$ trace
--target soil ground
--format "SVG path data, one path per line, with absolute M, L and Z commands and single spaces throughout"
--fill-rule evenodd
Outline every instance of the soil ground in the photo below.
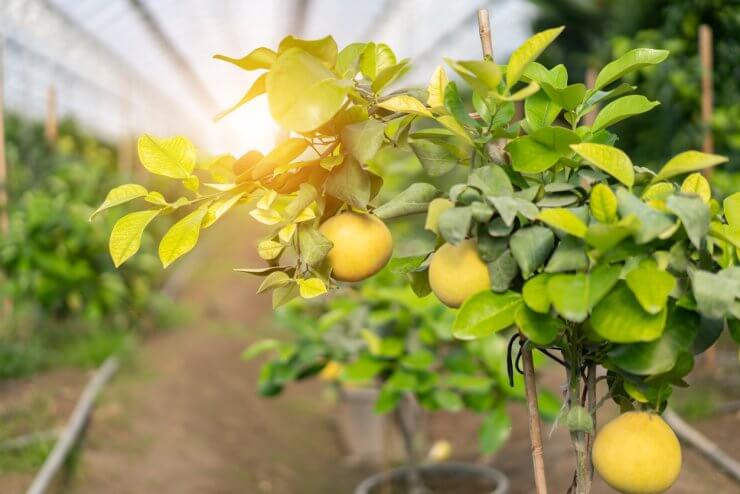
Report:
M 72 475 L 59 491 L 71 494 L 347 494 L 374 469 L 348 461 L 335 426 L 335 407 L 325 399 L 321 382 L 289 387 L 281 397 L 265 399 L 255 394 L 259 362 L 245 363 L 238 357 L 245 346 L 256 338 L 276 332 L 270 326 L 269 297 L 255 295 L 256 281 L 234 272 L 230 268 L 254 264 L 252 242 L 242 231 L 238 240 L 225 235 L 235 231 L 233 223 L 203 236 L 200 256 L 202 268 L 192 274 L 180 297 L 183 308 L 202 307 L 185 328 L 159 334 L 146 340 L 102 396 Z M 57 371 L 0 387 L 0 416 L 5 420 L 18 403 L 46 397 L 50 402 L 52 422 L 61 423 L 68 414 L 88 375 L 79 371 Z M 513 494 L 533 493 L 533 482 L 524 407 L 514 403 L 510 408 L 514 426 L 510 440 L 501 453 L 487 460 L 510 476 Z M 684 467 L 678 483 L 668 492 L 674 494 L 733 494 L 740 489 L 689 448 L 684 448 Z M 476 462 L 476 418 L 438 414 L 427 421 L 432 437 L 451 440 L 454 458 Z M 544 443 L 551 493 L 565 493 L 572 477 L 572 457 L 567 433 L 560 427 Z M 740 453 L 740 415 L 727 414 L 695 425 L 733 455 Z M 0 493 L 21 494 L 32 478 L 31 470 L 24 473 L 0 473 Z M 548 370 L 543 384 L 556 390 L 560 377 Z M 613 492 L 597 479 L 594 494 Z M 605 406 L 601 422 L 615 412 Z M 551 425 L 544 424 L 546 435 Z

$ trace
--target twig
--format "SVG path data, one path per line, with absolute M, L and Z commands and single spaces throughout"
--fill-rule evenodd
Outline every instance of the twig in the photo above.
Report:
M 84 390 L 81 397 L 76 405 L 71 417 L 54 448 L 44 463 L 26 494 L 43 494 L 47 491 L 55 476 L 73 447 L 77 442 L 87 423 L 96 399 L 102 389 L 119 368 L 119 362 L 117 357 L 109 357 L 97 371 Z
M 663 417 L 673 430 L 681 441 L 691 446 L 703 456 L 712 462 L 735 481 L 740 483 L 740 462 L 731 457 L 721 450 L 719 446 L 710 440 L 683 420 L 676 412 L 668 408 L 663 412 Z
M 490 24 L 488 9 L 480 9 L 477 13 L 478 18 L 479 32 L 484 59 L 493 61 L 493 51 Z

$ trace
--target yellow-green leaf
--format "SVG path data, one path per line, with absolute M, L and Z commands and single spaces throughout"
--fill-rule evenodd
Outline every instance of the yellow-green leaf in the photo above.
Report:
M 570 145 L 572 149 L 583 158 L 598 168 L 612 176 L 628 187 L 632 187 L 634 183 L 634 169 L 631 161 L 627 155 L 622 151 L 614 147 L 602 144 L 588 143 Z
M 528 85 L 512 94 L 508 96 L 499 94 L 495 92 L 491 93 L 493 98 L 499 101 L 519 101 L 524 99 L 536 93 L 540 90 L 540 86 L 537 82 L 531 81 Z
M 313 298 L 321 295 L 327 292 L 327 288 L 324 282 L 319 278 L 299 279 L 297 280 L 300 296 L 307 299 Z
M 388 45 L 381 43 L 367 43 L 360 58 L 360 68 L 363 74 L 370 80 L 374 80 L 379 73 L 388 67 L 395 65 L 397 61 L 395 54 Z
M 248 71 L 260 69 L 270 69 L 276 59 L 276 53 L 271 49 L 264 47 L 259 47 L 240 59 L 233 58 L 223 55 L 218 54 L 214 56 L 214 58 L 228 62 Z
M 190 176 L 196 164 L 196 151 L 192 143 L 184 137 L 178 136 L 167 138 L 159 138 L 145 133 L 138 140 L 138 152 L 141 163 L 148 171 L 155 174 L 177 179 L 184 179 Z
M 202 224 L 202 228 L 206 228 L 210 226 L 214 223 L 234 206 L 245 194 L 244 191 L 226 199 L 220 199 L 212 203 L 209 207 Z
M 221 112 L 214 117 L 214 121 L 218 121 L 238 108 L 260 95 L 266 93 L 266 84 L 267 74 L 263 73 L 257 78 L 244 95 L 238 102 L 229 108 Z
M 646 202 L 651 200 L 658 201 L 663 201 L 674 192 L 674 187 L 671 183 L 665 182 L 660 182 L 651 185 L 644 191 L 641 197 Z
M 605 223 L 614 223 L 617 219 L 617 213 L 618 203 L 615 195 L 607 185 L 599 183 L 593 188 L 590 195 L 590 210 L 593 217 L 600 222 Z
M 727 162 L 728 158 L 723 156 L 695 151 L 686 151 L 675 156 L 668 161 L 650 183 L 654 183 L 678 175 L 698 171 L 718 165 Z
M 651 110 L 660 104 L 658 101 L 649 101 L 645 96 L 639 95 L 629 95 L 617 99 L 606 105 L 597 115 L 592 125 L 591 132 L 594 133 L 625 119 Z
M 437 117 L 437 121 L 445 127 L 463 139 L 471 145 L 474 144 L 472 139 L 470 135 L 458 122 L 455 118 L 449 115 L 443 115 Z
M 686 177 L 681 186 L 681 191 L 683 192 L 697 194 L 707 204 L 711 198 L 711 191 L 710 184 L 702 174 L 697 172 Z
M 669 53 L 667 50 L 660 50 L 645 48 L 637 48 L 629 51 L 622 56 L 603 67 L 597 76 L 594 86 L 594 90 L 600 89 L 626 74 L 646 66 L 659 63 L 666 59 Z
M 429 83 L 427 90 L 428 94 L 427 103 L 431 108 L 444 107 L 444 91 L 448 83 L 448 78 L 443 66 L 439 65 L 436 69 Z
M 433 116 L 432 115 L 422 102 L 411 96 L 407 95 L 397 95 L 378 103 L 377 106 L 394 112 L 409 113 L 429 117 Z
M 298 226 L 294 223 L 289 223 L 289 224 L 281 228 L 278 233 L 278 237 L 282 242 L 287 243 L 291 240 Z
M 330 120 L 341 108 L 352 85 L 352 81 L 340 79 L 317 58 L 298 48 L 291 48 L 281 54 L 267 75 L 266 84 L 269 106 L 273 118 L 284 128 L 299 132 L 306 132 L 316 129 Z
M 90 215 L 89 220 L 91 221 L 98 213 L 115 206 L 125 203 L 134 199 L 147 196 L 148 192 L 146 188 L 137 184 L 126 184 L 114 188 L 110 190 L 102 204 Z
M 283 251 L 284 247 L 281 243 L 271 240 L 266 240 L 258 243 L 258 253 L 261 258 L 267 260 L 271 260 L 277 258 Z
M 425 225 L 425 229 L 429 230 L 437 234 L 439 234 L 438 224 L 440 215 L 446 210 L 454 207 L 454 203 L 450 200 L 446 198 L 436 198 L 431 201 L 428 206 Z
M 511 88 L 520 78 L 526 66 L 537 58 L 552 41 L 563 31 L 564 27 L 561 27 L 549 29 L 536 34 L 523 43 L 511 56 L 508 62 L 506 76 L 507 88 Z
M 538 219 L 552 227 L 563 231 L 571 235 L 581 238 L 585 236 L 588 229 L 587 225 L 577 216 L 570 210 L 563 208 L 542 209 L 537 218 Z
M 158 251 L 160 259 L 165 269 L 177 259 L 191 250 L 196 244 L 198 240 L 203 220 L 211 203 L 204 203 L 195 210 L 184 217 L 173 225 L 165 234 L 160 242 Z
M 114 226 L 109 239 L 109 251 L 115 266 L 118 267 L 122 264 L 139 250 L 143 233 L 147 225 L 159 214 L 161 210 L 156 209 L 154 210 L 141 211 L 128 214 L 119 219 Z
M 300 39 L 293 36 L 289 35 L 280 42 L 278 49 L 278 55 L 292 48 L 298 48 L 323 61 L 326 66 L 330 68 L 334 67 L 337 61 L 338 49 L 337 45 L 333 37 L 329 35 L 319 39 L 309 40 Z
M 727 220 L 728 224 L 734 227 L 740 227 L 740 192 L 737 192 L 724 199 L 723 204 L 724 215 Z
M 282 216 L 277 211 L 270 209 L 262 210 L 264 209 L 253 209 L 249 214 L 257 221 L 262 224 L 267 225 L 274 225 L 282 221 Z

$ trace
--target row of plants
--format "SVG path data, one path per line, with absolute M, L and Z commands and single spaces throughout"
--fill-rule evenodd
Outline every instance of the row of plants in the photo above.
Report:
M 302 40 L 289 36 L 275 50 L 260 47 L 240 59 L 218 56 L 244 70 L 264 70 L 236 107 L 266 93 L 273 119 L 293 134 L 265 155 L 254 151 L 237 158 L 226 155 L 201 160 L 185 137 L 160 138 L 144 134 L 139 142 L 139 156 L 146 170 L 181 182 L 185 194 L 175 200 L 137 184 L 120 185 L 109 193 L 99 210 L 139 199 L 148 207 L 120 218 L 111 232 L 110 251 L 117 266 L 138 252 L 140 235 L 154 218 L 176 212 L 182 216 L 161 239 L 158 253 L 165 268 L 196 245 L 200 233 L 237 205 L 247 205 L 253 218 L 270 228 L 256 247 L 267 266 L 238 270 L 264 277 L 260 292 L 271 291 L 276 308 L 297 297 L 311 299 L 347 282 L 358 282 L 381 271 L 393 254 L 393 238 L 385 222 L 420 213 L 437 240 L 410 255 L 401 244 L 391 270 L 398 279 L 407 279 L 416 297 L 434 296 L 457 311 L 449 329 L 455 339 L 485 346 L 496 334 L 516 327 L 529 407 L 537 492 L 545 490 L 531 352 L 544 353 L 562 366 L 568 383 L 564 406 L 576 460 L 572 492 L 589 493 L 594 466 L 608 483 L 622 492 L 661 493 L 679 476 L 681 458 L 678 440 L 660 417 L 674 386 L 683 386 L 695 359 L 727 329 L 738 340 L 740 193 L 718 202 L 700 171 L 725 163 L 726 157 L 694 151 L 681 152 L 653 170 L 633 163 L 610 128 L 619 122 L 661 108 L 621 79 L 664 62 L 668 51 L 637 47 L 601 68 L 592 87 L 570 82 L 564 65 L 547 67 L 534 61 L 561 33 L 563 27 L 538 32 L 514 52 L 505 66 L 488 57 L 481 60 L 448 60 L 435 71 L 427 88 L 390 87 L 409 69 L 409 60 L 398 60 L 388 45 L 356 42 L 340 50 L 332 38 Z M 425 174 L 435 178 L 463 170 L 462 179 L 443 189 L 421 180 L 379 205 L 376 199 L 385 179 L 366 166 L 387 147 L 411 150 Z M 380 409 L 391 405 L 397 393 L 419 376 L 391 378 L 383 360 L 356 354 L 344 371 L 347 376 L 356 366 L 384 382 Z M 610 398 L 625 412 L 596 435 L 595 411 Z M 272 363 L 263 382 L 275 384 L 302 374 Z M 304 356 L 288 347 L 287 357 L 307 358 L 309 369 L 327 364 L 326 354 Z M 367 332 L 363 348 L 371 354 L 383 344 Z M 471 90 L 469 99 L 449 77 L 449 69 Z M 608 394 L 597 397 L 598 381 L 606 381 Z M 513 103 L 523 101 L 524 113 L 518 120 Z M 582 122 L 591 111 L 597 113 L 591 125 Z M 504 352 L 494 357 L 507 365 Z M 415 386 L 407 390 L 424 399 Z M 372 299 L 371 288 L 362 297 Z
M 90 226 L 88 219 L 100 194 L 122 179 L 114 148 L 79 130 L 71 120 L 60 124 L 58 141 L 53 144 L 46 141 L 41 124 L 11 114 L 6 119 L 6 157 L 8 169 L 8 232 L 0 241 L 0 268 L 4 277 L 0 294 L 6 302 L 0 335 L 0 378 L 17 377 L 57 363 L 94 365 L 128 342 L 128 330 L 147 330 L 167 321 L 171 312 L 167 298 L 158 291 L 164 278 L 152 255 L 143 255 L 124 270 L 115 270 L 107 254 L 107 238 L 103 230 Z M 148 235 L 144 242 L 153 242 Z

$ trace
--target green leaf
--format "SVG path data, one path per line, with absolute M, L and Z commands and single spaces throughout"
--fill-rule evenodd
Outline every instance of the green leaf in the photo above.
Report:
M 428 206 L 426 219 L 424 228 L 433 232 L 439 235 L 439 216 L 446 210 L 454 207 L 454 203 L 448 199 L 444 198 L 436 198 L 431 201 Z
M 265 73 L 259 76 L 250 87 L 241 99 L 235 104 L 229 108 L 221 112 L 214 117 L 214 121 L 218 121 L 220 120 L 232 112 L 250 101 L 256 97 L 266 93 L 266 86 L 267 74 Z
M 378 120 L 372 118 L 361 122 L 351 124 L 344 127 L 341 132 L 341 141 L 343 146 L 355 159 L 361 163 L 367 163 L 373 158 L 383 144 L 385 127 L 383 123 Z
M 344 48 L 338 53 L 336 63 L 333 70 L 342 78 L 353 79 L 357 72 L 360 58 L 367 45 L 366 43 L 351 43 Z
M 571 154 L 570 146 L 581 141 L 578 135 L 571 131 L 562 127 L 545 127 L 535 131 L 528 135 L 514 139 L 507 144 L 506 149 L 511 158 L 513 168 L 517 171 L 528 173 L 538 173 L 546 170 L 556 164 L 558 160 Z
M 628 73 L 649 65 L 653 65 L 661 62 L 666 59 L 669 53 L 667 50 L 660 50 L 644 48 L 638 48 L 630 51 L 603 67 L 597 76 L 594 86 L 594 90 L 600 89 Z
M 298 228 L 298 244 L 300 252 L 300 259 L 309 266 L 316 267 L 320 265 L 324 260 L 333 246 L 332 242 L 322 235 L 314 226 L 301 224 Z
M 485 60 L 471 60 L 469 61 L 457 61 L 458 65 L 464 68 L 485 84 L 490 90 L 496 90 L 498 87 L 502 77 L 501 70 L 498 65 L 491 61 Z
M 735 299 L 740 298 L 740 268 L 735 267 L 733 271 L 727 271 L 725 275 L 699 270 L 691 271 L 691 284 L 698 311 L 705 316 L 714 319 L 732 316 L 733 307 L 736 303 Z
M 597 115 L 591 128 L 591 132 L 595 133 L 599 130 L 610 126 L 627 118 L 649 111 L 660 104 L 658 101 L 650 101 L 645 97 L 641 95 L 629 95 L 615 100 L 605 106 Z
M 305 132 L 313 130 L 329 121 L 341 108 L 352 85 L 351 81 L 339 79 L 318 59 L 298 48 L 291 48 L 280 55 L 268 74 L 266 82 L 269 106 L 272 116 L 278 124 L 287 129 L 299 132 Z
M 466 340 L 482 338 L 498 331 L 505 329 L 514 323 L 514 314 L 522 302 L 521 297 L 518 293 L 509 291 L 501 294 L 488 291 L 482 291 L 466 300 L 457 313 L 453 326 L 453 333 L 456 338 Z
M 306 40 L 297 38 L 291 35 L 289 35 L 280 42 L 278 49 L 278 57 L 292 48 L 297 48 L 302 50 L 323 62 L 329 68 L 334 67 L 337 61 L 338 48 L 336 43 L 332 36 L 327 36 L 323 38 L 314 40 Z
M 276 59 L 277 55 L 273 50 L 265 47 L 259 47 L 243 57 L 239 59 L 232 58 L 227 56 L 218 54 L 213 56 L 214 58 L 228 62 L 248 71 L 260 69 L 270 69 Z
M 115 224 L 112 230 L 109 241 L 109 252 L 116 268 L 122 264 L 139 250 L 143 233 L 146 227 L 162 210 L 159 209 L 130 213 L 120 218 Z
M 388 45 L 381 43 L 368 43 L 365 48 L 360 58 L 360 68 L 363 74 L 371 81 L 375 79 L 378 74 L 386 68 L 395 65 L 397 62 L 396 57 L 392 50 Z
M 468 184 L 479 189 L 485 196 L 511 196 L 514 191 L 512 184 L 507 174 L 501 166 L 485 166 L 470 170 L 468 177 Z
M 582 273 L 576 274 L 559 274 L 551 276 L 547 283 L 547 290 L 548 296 L 558 313 L 566 319 L 576 322 L 583 322 L 588 316 L 588 276 Z
M 600 183 L 593 187 L 590 194 L 590 201 L 589 205 L 592 217 L 602 223 L 614 223 L 617 219 L 617 209 L 618 205 L 616 196 L 607 185 Z
M 511 421 L 503 406 L 496 406 L 484 419 L 479 435 L 479 447 L 481 452 L 485 455 L 490 455 L 497 451 L 504 445 L 511 434 L 512 428 Z
M 425 212 L 431 200 L 435 198 L 441 193 L 433 185 L 425 183 L 414 183 L 402 192 L 389 201 L 380 206 L 374 210 L 374 214 L 381 219 L 386 219 L 413 214 Z
M 582 271 L 588 268 L 589 262 L 583 242 L 574 237 L 566 236 L 559 243 L 549 260 L 545 269 L 546 273 L 556 273 L 572 271 Z
M 283 271 L 275 271 L 267 275 L 259 287 L 257 291 L 258 294 L 262 293 L 294 282 L 294 281 L 288 274 Z
M 272 304 L 273 310 L 281 306 L 286 304 L 299 296 L 299 288 L 297 284 L 292 282 L 289 284 L 275 288 L 272 293 Z
M 640 223 L 635 215 L 630 215 L 615 223 L 606 224 L 604 223 L 592 223 L 589 227 L 585 237 L 586 242 L 600 251 L 605 252 L 615 247 L 624 240 L 638 231 L 640 227 Z
M 443 175 L 453 170 L 458 163 L 458 159 L 447 147 L 437 144 L 425 139 L 420 139 L 410 142 L 410 146 L 421 163 L 424 169 L 427 174 L 434 177 Z
M 409 59 L 403 59 L 398 64 L 387 67 L 378 73 L 376 77 L 371 84 L 371 88 L 374 93 L 378 93 L 394 81 L 406 73 L 410 70 Z
M 508 226 L 512 226 L 517 214 L 521 214 L 531 220 L 536 218 L 540 211 L 534 204 L 529 201 L 515 197 L 503 196 L 497 197 L 491 196 L 487 198 L 496 209 L 500 215 L 502 220 Z
M 470 116 L 461 99 L 455 82 L 449 82 L 446 87 L 444 95 L 444 106 L 448 111 L 460 124 L 469 126 L 470 127 L 479 127 L 482 125 Z
M 616 192 L 619 206 L 619 214 L 624 218 L 633 214 L 639 221 L 639 226 L 637 230 L 634 234 L 635 241 L 639 244 L 649 242 L 674 226 L 674 221 L 667 215 L 650 207 L 628 191 L 622 188 L 618 188 Z
M 676 285 L 676 281 L 672 274 L 658 268 L 656 262 L 651 259 L 642 261 L 639 266 L 629 271 L 625 279 L 628 286 L 644 310 L 651 314 L 657 314 L 663 310 L 667 303 L 669 294 L 672 292 Z
M 650 314 L 643 309 L 625 283 L 620 281 L 613 290 L 608 294 L 594 307 L 591 317 L 591 325 L 596 333 L 609 341 L 616 343 L 627 343 L 651 341 L 655 340 L 661 336 L 665 327 L 667 310 L 665 308 L 657 314 Z
M 524 105 L 525 117 L 531 131 L 535 131 L 548 126 L 553 123 L 561 111 L 563 109 L 551 100 L 551 99 L 543 90 L 526 99 Z
M 196 244 L 198 240 L 202 222 L 208 210 L 210 203 L 204 203 L 195 210 L 177 222 L 165 233 L 160 242 L 158 251 L 160 259 L 164 268 L 168 267 L 174 261 L 191 250 Z
M 588 300 L 589 308 L 592 309 L 614 286 L 618 282 L 622 268 L 620 265 L 613 265 L 603 264 L 594 268 L 588 275 Z
M 536 344 L 546 346 L 554 342 L 557 337 L 566 327 L 563 321 L 545 314 L 539 313 L 532 310 L 523 304 L 518 310 L 515 316 L 516 325 L 527 338 Z
M 472 218 L 472 212 L 470 207 L 454 207 L 445 210 L 440 214 L 438 226 L 441 236 L 450 244 L 456 245 L 466 238 L 470 229 Z
M 530 38 L 517 48 L 511 56 L 507 65 L 506 76 L 506 84 L 508 90 L 520 79 L 525 68 L 529 63 L 534 61 L 555 38 L 563 31 L 564 27 L 560 27 L 546 30 L 536 34 Z
M 385 363 L 368 356 L 361 355 L 356 361 L 350 363 L 345 366 L 341 375 L 341 380 L 347 382 L 363 382 L 371 380 L 385 368 Z
M 422 102 L 409 95 L 397 95 L 378 103 L 377 106 L 395 112 L 419 115 L 428 117 L 432 117 L 431 113 Z
M 274 339 L 263 339 L 251 344 L 242 352 L 241 357 L 242 360 L 249 361 L 269 351 L 278 350 L 284 346 L 284 342 Z
M 669 314 L 665 329 L 661 337 L 651 342 L 621 345 L 609 352 L 609 358 L 622 369 L 635 375 L 654 375 L 666 373 L 674 367 L 680 354 L 688 350 L 695 338 L 699 327 L 699 319 L 693 311 L 684 310 L 679 307 L 674 307 Z
M 245 194 L 245 192 L 241 192 L 230 197 L 225 197 L 217 200 L 211 203 L 205 216 L 202 224 L 202 228 L 206 228 L 212 225 L 232 208 Z
M 196 164 L 196 153 L 194 145 L 184 137 L 178 136 L 170 138 L 160 138 L 144 133 L 138 140 L 138 152 L 141 163 L 151 173 L 177 179 L 184 179 L 190 176 Z
M 693 195 L 674 194 L 667 199 L 666 205 L 670 211 L 677 215 L 682 222 L 688 236 L 692 243 L 697 249 L 701 248 L 704 240 L 709 230 L 710 220 L 710 215 L 709 206 L 700 197 Z
M 557 87 L 545 81 L 539 83 L 543 90 L 550 98 L 553 102 L 562 108 L 571 111 L 583 102 L 586 91 L 585 85 L 581 83 L 573 84 L 566 87 Z
M 444 58 L 445 62 L 469 85 L 471 89 L 481 97 L 486 97 L 489 92 L 489 88 L 487 84 L 479 79 L 468 69 L 456 61 L 452 60 L 448 58 Z
M 335 168 L 326 180 L 324 186 L 326 193 L 341 200 L 358 209 L 364 210 L 371 198 L 371 185 L 370 174 L 365 170 L 361 166 L 355 159 L 347 157 L 341 165 Z
M 522 292 L 523 300 L 529 308 L 536 312 L 545 314 L 549 312 L 551 301 L 550 301 L 547 289 L 547 283 L 550 277 L 548 274 L 539 274 L 528 280 L 526 282 L 523 287 Z
M 99 213 L 105 210 L 141 197 L 145 197 L 148 193 L 146 188 L 137 184 L 126 184 L 114 188 L 109 191 L 101 205 L 90 215 L 89 219 L 90 221 Z
M 541 210 L 537 219 L 547 224 L 552 227 L 579 238 L 583 238 L 586 234 L 588 227 L 583 221 L 570 210 L 563 208 L 551 208 Z
M 492 262 L 488 264 L 489 277 L 491 282 L 491 289 L 497 293 L 502 293 L 507 291 L 513 281 L 517 277 L 519 270 L 518 265 L 512 255 L 510 250 L 507 249 Z
M 599 169 L 607 173 L 615 178 L 625 185 L 631 188 L 634 183 L 634 171 L 632 163 L 628 156 L 620 150 L 611 146 L 601 144 L 589 143 L 571 145 L 571 148 L 579 155 Z
M 455 391 L 444 389 L 438 389 L 434 391 L 434 399 L 441 408 L 447 411 L 454 412 L 460 411 L 465 407 L 462 398 Z
M 511 237 L 510 242 L 510 246 L 511 252 L 521 271 L 524 279 L 528 278 L 545 263 L 554 246 L 554 235 L 552 231 L 547 228 L 539 226 L 532 226 L 517 230 Z
M 662 181 L 677 175 L 698 171 L 724 163 L 728 161 L 727 157 L 695 151 L 686 151 L 675 156 L 666 163 L 652 180 L 651 183 Z
M 740 227 L 740 192 L 737 192 L 724 199 L 723 204 L 723 211 L 728 224 L 733 227 Z

